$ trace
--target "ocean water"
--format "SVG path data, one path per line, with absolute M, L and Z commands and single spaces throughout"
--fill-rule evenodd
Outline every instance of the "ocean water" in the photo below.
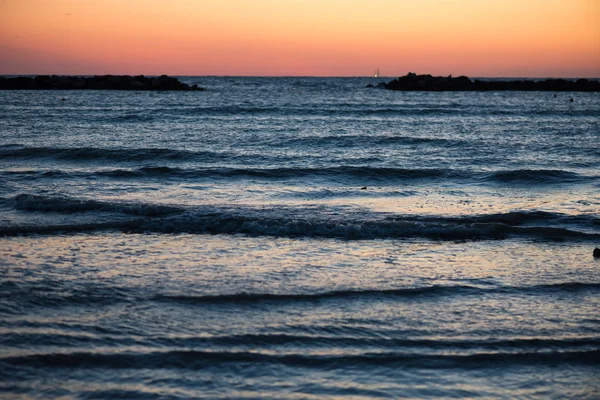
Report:
M 513 92 L 465 93 L 395 92 L 365 88 L 368 78 L 259 78 L 183 77 L 183 81 L 207 87 L 206 92 L 0 91 L 0 398 L 162 398 L 351 399 L 398 398 L 600 398 L 600 259 L 592 258 L 593 247 L 600 247 L 600 96 L 596 93 Z

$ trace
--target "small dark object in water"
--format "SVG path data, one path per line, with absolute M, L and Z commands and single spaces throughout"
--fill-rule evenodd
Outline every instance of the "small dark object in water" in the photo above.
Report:
M 366 185 L 365 187 L 362 187 L 361 190 L 367 190 L 367 189 Z
M 593 252 L 593 257 L 596 258 L 600 258 L 600 248 L 595 248 Z
M 65 98 L 61 98 L 61 101 L 65 101 L 66 99 Z
M 570 98 L 569 102 L 574 102 L 574 99 L 572 98 Z

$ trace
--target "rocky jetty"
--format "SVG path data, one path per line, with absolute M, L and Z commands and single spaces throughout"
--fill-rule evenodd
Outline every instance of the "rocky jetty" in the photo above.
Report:
M 18 77 L 10 78 L 0 77 L 0 90 L 138 90 L 145 91 L 149 90 L 156 91 L 198 91 L 204 89 L 195 85 L 188 85 L 179 81 L 177 78 L 162 75 L 158 77 L 154 77 L 119 75 L 107 75 L 88 77 L 73 76 L 42 75 L 34 77 Z
M 575 80 L 559 79 L 533 80 L 472 80 L 465 76 L 454 77 L 450 76 L 446 77 L 435 77 L 431 75 L 418 75 L 414 73 L 409 73 L 405 76 L 400 77 L 385 84 L 385 89 L 404 91 L 505 91 L 509 90 L 520 91 L 566 91 L 589 92 L 600 92 L 600 82 L 597 80 L 579 79 Z

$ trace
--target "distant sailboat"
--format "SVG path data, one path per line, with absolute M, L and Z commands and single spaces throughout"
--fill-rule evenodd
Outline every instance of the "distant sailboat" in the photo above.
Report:
M 380 77 L 380 72 L 378 67 L 377 69 L 375 69 L 372 76 L 372 81 L 365 87 L 372 88 L 376 87 L 380 87 L 384 84 L 381 82 L 377 83 L 376 79 Z

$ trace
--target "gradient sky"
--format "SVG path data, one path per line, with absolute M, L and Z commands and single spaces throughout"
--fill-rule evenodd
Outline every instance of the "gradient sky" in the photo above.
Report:
M 409 71 L 439 75 L 526 77 L 600 77 L 600 0 L 238 0 L 0 0 L 0 74 L 106 74 L 243 75 L 364 76 L 379 68 L 384 76 L 403 75 Z

